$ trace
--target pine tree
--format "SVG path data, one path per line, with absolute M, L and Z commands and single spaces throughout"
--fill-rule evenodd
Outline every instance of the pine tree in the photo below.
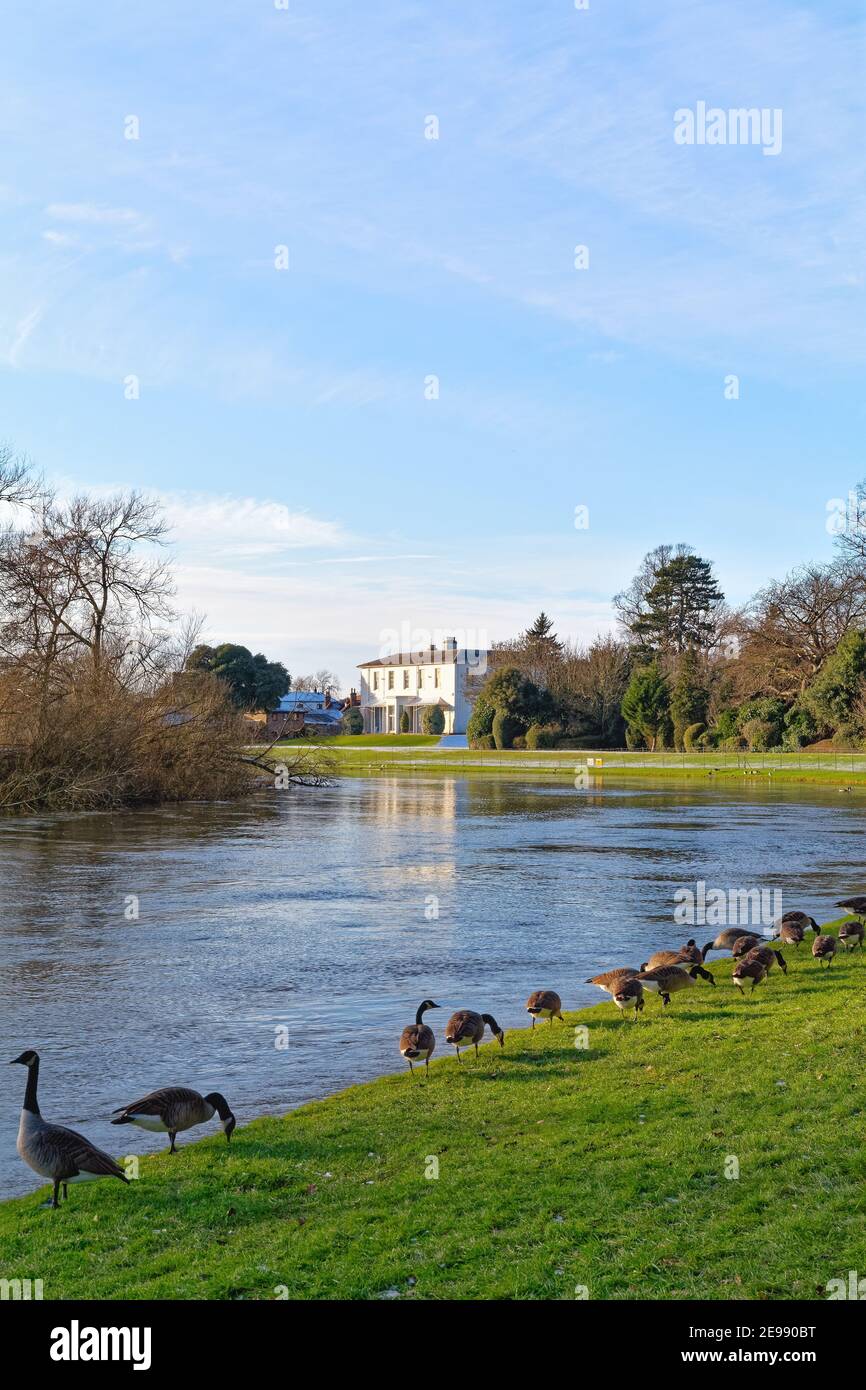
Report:
M 642 610 L 630 626 L 630 630 L 644 648 L 652 652 L 681 654 L 690 648 L 705 650 L 711 646 L 716 632 L 715 614 L 724 597 L 715 580 L 710 562 L 692 554 L 675 557 L 659 566 L 655 573 L 655 581 L 647 591 Z

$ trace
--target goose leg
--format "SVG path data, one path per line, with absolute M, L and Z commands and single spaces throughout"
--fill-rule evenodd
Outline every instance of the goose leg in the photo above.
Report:
M 429 1077 L 429 1053 L 425 1060 L 425 1072 Z
M 535 1020 L 535 1015 L 532 1015 L 531 1029 L 534 1030 L 535 1028 L 536 1018 Z
M 68 1200 L 68 1184 L 64 1181 L 62 1185 L 63 1189 L 63 1194 L 64 1200 Z
M 477 1061 L 479 1056 L 478 1049 L 478 1045 L 476 1042 L 474 1045 L 476 1059 Z
M 169 1131 L 170 1142 L 170 1146 L 169 1153 L 176 1153 L 177 1151 L 175 1145 L 176 1131 Z
M 669 1005 L 670 1001 L 670 994 L 662 994 L 663 1004 L 665 1008 Z
M 458 1063 L 461 1063 L 460 1052 L 459 1048 L 455 1046 L 455 1050 Z
M 53 1183 L 53 1192 L 51 1205 L 53 1209 L 58 1209 L 59 1207 L 58 1195 L 60 1186 L 60 1180 L 56 1179 Z
M 414 1069 L 413 1064 L 411 1060 L 409 1060 L 410 1073 L 414 1074 Z
M 553 1019 L 553 1015 L 551 1013 L 549 1016 L 549 1023 L 552 1028 Z

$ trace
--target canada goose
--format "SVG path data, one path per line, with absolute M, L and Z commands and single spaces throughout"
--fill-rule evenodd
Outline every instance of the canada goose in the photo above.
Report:
M 806 918 L 804 914 L 795 914 L 796 918 L 804 917 L 805 921 L 795 920 L 793 916 L 791 918 L 783 917 L 774 924 L 779 938 L 783 944 L 794 945 L 798 950 L 805 937 L 806 930 L 810 927 L 817 934 L 819 930 L 818 924 L 811 918 Z
M 826 959 L 829 970 L 838 945 L 837 938 L 832 935 L 821 934 L 815 937 L 812 946 L 812 954 L 819 962 Z
M 737 938 L 732 947 L 731 952 L 733 959 L 738 960 L 744 956 L 760 944 L 760 937 L 753 934 L 747 934 Z
M 839 941 L 844 943 L 847 950 L 851 950 L 858 946 L 863 950 L 864 930 L 864 926 L 862 922 L 847 922 L 841 928 L 839 932 Z
M 434 1001 L 427 999 L 421 1003 L 416 1013 L 415 1024 L 406 1026 L 402 1032 L 399 1045 L 401 1054 L 409 1062 L 410 1072 L 414 1071 L 413 1062 L 423 1057 L 425 1064 L 425 1070 L 429 1075 L 429 1058 L 435 1048 L 435 1037 L 431 1028 L 422 1022 L 423 1014 L 428 1010 L 441 1008 Z
M 781 952 L 765 945 L 753 947 L 742 958 L 746 961 L 756 960 L 763 964 L 768 974 L 769 974 L 777 964 L 783 974 L 787 975 L 787 964 Z
M 53 1184 L 52 1208 L 59 1208 L 58 1193 L 62 1185 L 64 1198 L 68 1199 L 68 1182 L 94 1180 L 104 1177 L 115 1177 L 126 1183 L 130 1180 L 114 1159 L 77 1132 L 48 1122 L 41 1116 L 37 1099 L 38 1076 L 40 1059 L 34 1050 L 25 1050 L 9 1064 L 23 1064 L 29 1069 L 16 1146 L 20 1157 L 41 1177 L 50 1179 Z
M 491 1031 L 503 1049 L 505 1034 L 491 1014 L 479 1014 L 471 1010 L 459 1010 L 449 1019 L 445 1032 L 445 1040 L 456 1048 L 458 1063 L 460 1059 L 460 1048 L 474 1045 L 476 1057 L 478 1056 L 478 1046 L 484 1035 L 485 1025 L 489 1025 Z
M 614 997 L 625 981 L 635 978 L 639 972 L 635 969 L 630 967 L 619 967 L 590 978 L 585 981 L 598 987 Z
M 670 1003 L 670 995 L 683 989 L 695 986 L 695 980 L 686 970 L 676 965 L 664 965 L 645 971 L 639 972 L 636 978 L 646 989 L 659 994 L 665 1007 Z
M 854 896 L 846 900 L 839 901 L 835 905 L 845 909 L 854 916 L 862 918 L 866 917 L 866 896 Z
M 715 986 L 715 979 L 711 972 L 705 969 L 702 964 L 702 955 L 694 940 L 690 939 L 685 945 L 678 950 L 661 950 L 656 952 L 640 967 L 641 971 L 656 968 L 663 965 L 678 965 L 685 969 L 695 978 L 699 976 L 709 981 L 711 985 Z
M 732 974 L 732 980 L 743 992 L 744 988 L 744 982 L 747 978 L 752 980 L 752 993 L 755 987 L 765 979 L 768 972 L 766 966 L 761 960 L 746 958 L 737 962 Z
M 644 1008 L 644 995 L 643 986 L 635 975 L 622 981 L 613 995 L 614 1001 L 621 1012 L 624 1020 L 626 1008 L 633 1007 L 633 1022 L 637 1021 L 638 1012 L 642 1012 Z
M 532 1017 L 532 1028 L 535 1027 L 536 1018 L 548 1018 L 551 1027 L 554 1016 L 564 1023 L 561 1011 L 561 1000 L 558 994 L 550 990 L 539 990 L 533 992 L 527 1000 L 525 1007 L 527 1011 Z
M 811 928 L 814 932 L 818 933 L 820 929 L 814 918 L 802 911 L 794 910 L 785 913 L 773 923 L 775 927 L 780 928 L 785 924 L 800 927 L 804 936 L 806 930 Z
M 741 927 L 731 927 L 720 932 L 713 941 L 709 942 L 702 950 L 702 960 L 706 959 L 707 953 L 711 950 L 718 950 L 722 951 L 731 950 L 739 937 L 746 935 L 755 935 L 749 929 Z
M 215 1091 L 204 1096 L 187 1087 L 165 1087 L 151 1092 L 137 1101 L 111 1112 L 118 1117 L 111 1120 L 112 1125 L 133 1124 L 148 1131 L 168 1133 L 170 1138 L 170 1153 L 176 1153 L 175 1140 L 178 1133 L 208 1121 L 217 1112 L 228 1142 L 236 1125 L 236 1119 L 223 1096 Z

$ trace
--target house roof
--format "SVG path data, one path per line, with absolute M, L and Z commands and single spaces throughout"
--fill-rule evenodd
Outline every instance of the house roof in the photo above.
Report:
M 364 662 L 358 664 L 360 669 L 378 667 L 403 666 L 445 665 L 459 663 L 473 665 L 481 665 L 488 655 L 487 650 L 447 647 L 445 648 L 426 648 L 411 652 L 397 653 Z
M 316 709 L 325 709 L 325 691 L 291 691 L 283 695 L 275 708 L 275 712 L 311 712 Z

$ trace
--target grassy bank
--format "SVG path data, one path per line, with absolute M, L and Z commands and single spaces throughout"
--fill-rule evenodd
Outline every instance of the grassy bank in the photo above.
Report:
M 713 754 L 586 753 L 582 751 L 544 750 L 484 751 L 417 747 L 400 741 L 410 736 L 392 736 L 388 744 L 372 735 L 363 739 L 328 740 L 337 772 L 346 775 L 427 775 L 439 773 L 479 776 L 508 774 L 529 777 L 574 779 L 577 769 L 587 765 L 587 758 L 601 758 L 601 765 L 587 768 L 590 785 L 606 778 L 648 778 L 733 781 L 749 779 L 783 783 L 796 782 L 866 788 L 866 754 L 851 753 Z M 273 756 L 278 758 L 281 745 L 276 746 Z
M 433 1064 L 429 1081 L 400 1072 L 281 1117 L 242 1123 L 229 1147 L 221 1136 L 141 1161 L 140 1181 L 71 1188 L 70 1202 L 57 1213 L 38 1206 L 45 1193 L 0 1205 L 0 1276 L 43 1279 L 45 1298 L 274 1298 L 279 1287 L 300 1298 L 574 1299 L 579 1285 L 594 1299 L 819 1299 L 829 1279 L 866 1268 L 866 1158 L 863 1147 L 862 1068 L 866 955 L 841 956 L 828 972 L 812 961 L 807 943 L 753 995 L 740 998 L 730 981 L 731 960 L 711 964 L 718 982 L 674 997 L 668 1011 L 651 998 L 640 1023 L 621 1022 L 612 1002 L 568 1016 L 568 1024 L 511 1033 L 503 1054 L 494 1043 L 459 1067 L 451 1055 Z M 569 981 L 527 978 L 526 987 L 557 986 L 568 1004 Z M 575 1024 L 588 1027 L 588 1049 L 575 1047 Z M 444 1013 L 432 1016 L 441 1042 Z M 404 1019 L 394 1018 L 395 1042 Z

